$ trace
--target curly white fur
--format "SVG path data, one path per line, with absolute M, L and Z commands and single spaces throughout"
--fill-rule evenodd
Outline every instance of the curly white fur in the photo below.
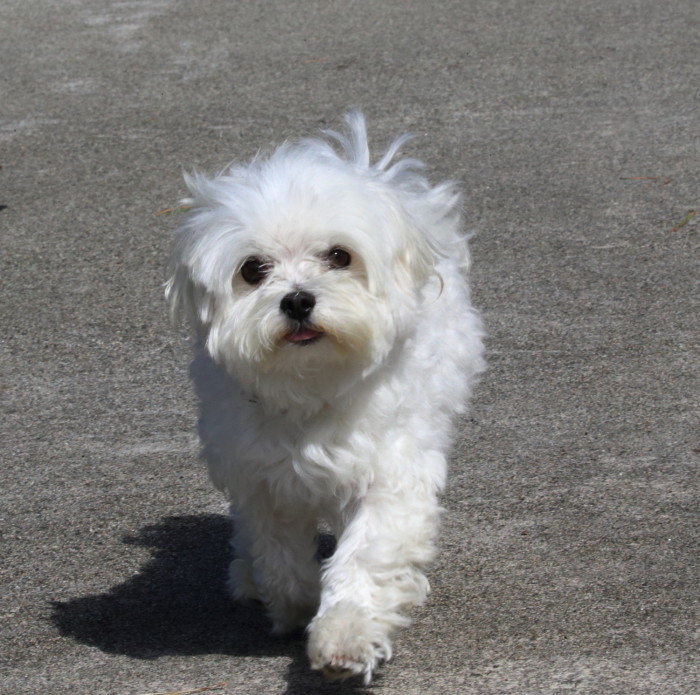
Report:
M 434 556 L 439 514 L 438 495 L 445 483 L 446 459 L 455 415 L 462 412 L 475 378 L 483 369 L 481 324 L 469 298 L 467 244 L 460 227 L 460 196 L 451 182 L 432 187 L 420 173 L 421 163 L 412 159 L 393 160 L 408 136 L 397 139 L 378 163 L 371 165 L 363 116 L 356 112 L 346 115 L 347 134 L 328 132 L 329 140 L 309 139 L 228 169 L 212 179 L 197 173 L 186 177 L 192 210 L 175 235 L 171 275 L 166 292 L 174 316 L 185 313 L 196 331 L 196 354 L 190 370 L 201 402 L 200 436 L 212 479 L 231 501 L 236 558 L 230 567 L 230 586 L 235 599 L 260 598 L 266 605 L 276 632 L 308 625 L 310 665 L 332 677 L 362 675 L 367 683 L 379 662 L 390 658 L 392 631 L 408 623 L 407 608 L 423 601 L 430 587 L 423 571 Z M 317 567 L 315 537 L 320 519 L 331 525 L 338 541 L 334 555 Z M 281 300 L 301 293 L 315 302 L 307 317 L 289 315 Z M 253 258 L 263 277 L 247 280 L 244 264 Z M 349 262 L 335 267 L 330 260 L 333 248 L 348 254 Z

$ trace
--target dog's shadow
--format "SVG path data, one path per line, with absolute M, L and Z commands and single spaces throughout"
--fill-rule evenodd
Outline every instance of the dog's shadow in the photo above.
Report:
M 142 659 L 152 659 L 169 655 L 187 656 L 216 653 L 234 656 L 285 656 L 292 659 L 287 671 L 287 695 L 299 693 L 359 693 L 365 691 L 359 682 L 349 681 L 341 685 L 325 683 L 319 675 L 309 671 L 303 634 L 284 637 L 271 636 L 268 621 L 261 607 L 233 603 L 226 593 L 225 582 L 230 553 L 231 524 L 228 518 L 220 515 L 170 517 L 157 524 L 145 527 L 137 535 L 124 538 L 124 543 L 148 547 L 154 555 L 131 579 L 103 593 L 53 603 L 52 619 L 61 633 L 106 652 Z M 322 537 L 319 555 L 326 556 L 332 553 L 333 539 Z

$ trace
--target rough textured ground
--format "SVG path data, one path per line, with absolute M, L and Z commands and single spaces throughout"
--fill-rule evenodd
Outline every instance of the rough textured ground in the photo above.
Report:
M 5 0 L 0 11 L 0 174 L 2 385 L 0 672 L 3 693 L 131 695 L 225 684 L 218 693 L 296 695 L 364 692 L 362 686 L 327 684 L 308 671 L 302 640 L 271 638 L 259 612 L 230 605 L 221 591 L 228 533 L 224 507 L 197 461 L 193 403 L 186 377 L 187 349 L 166 321 L 161 285 L 174 215 L 155 215 L 182 197 L 181 167 L 217 168 L 275 142 L 335 125 L 347 106 L 366 110 L 373 141 L 381 147 L 398 131 L 419 133 L 409 151 L 431 162 L 433 175 L 463 180 L 473 241 L 475 298 L 489 327 L 489 368 L 453 456 L 440 559 L 430 576 L 434 591 L 371 691 L 378 693 L 682 695 L 698 692 L 697 609 L 699 328 L 698 219 L 687 215 L 700 207 L 700 11 L 697 0 L 347 1 Z

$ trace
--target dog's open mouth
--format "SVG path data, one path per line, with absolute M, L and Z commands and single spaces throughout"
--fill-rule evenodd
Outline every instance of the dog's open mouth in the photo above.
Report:
M 309 327 L 301 327 L 286 334 L 284 337 L 286 341 L 299 345 L 308 345 L 317 341 L 322 337 L 323 333 Z

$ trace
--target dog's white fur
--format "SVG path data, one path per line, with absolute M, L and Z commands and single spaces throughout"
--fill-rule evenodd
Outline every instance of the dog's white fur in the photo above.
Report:
M 423 571 L 434 556 L 439 515 L 438 495 L 446 481 L 446 456 L 456 415 L 462 413 L 474 379 L 483 368 L 481 323 L 471 304 L 465 275 L 469 265 L 466 241 L 461 229 L 460 196 L 451 182 L 432 187 L 420 173 L 421 163 L 413 159 L 393 160 L 408 136 L 397 139 L 378 163 L 371 165 L 364 119 L 357 111 L 346 115 L 347 134 L 326 132 L 340 152 L 324 139 L 308 139 L 209 178 L 199 174 L 186 177 L 192 209 L 175 236 L 171 275 L 166 292 L 174 315 L 187 314 L 196 332 L 196 352 L 191 371 L 201 403 L 200 436 L 213 483 L 231 499 L 236 558 L 230 566 L 230 588 L 235 599 L 259 599 L 266 605 L 276 633 L 308 625 L 310 665 L 333 677 L 363 675 L 367 683 L 379 662 L 390 658 L 393 629 L 408 624 L 407 608 L 423 601 L 430 587 Z M 282 297 L 300 291 L 312 294 L 316 303 L 304 325 L 317 332 L 315 341 L 291 342 L 284 338 L 300 328 L 280 308 Z M 320 518 L 330 525 L 337 539 L 337 550 L 318 569 L 316 536 Z M 249 285 L 240 274 L 243 265 L 250 257 L 264 260 L 266 274 L 259 284 Z M 348 267 L 332 267 L 327 257 L 333 247 L 351 253 Z

